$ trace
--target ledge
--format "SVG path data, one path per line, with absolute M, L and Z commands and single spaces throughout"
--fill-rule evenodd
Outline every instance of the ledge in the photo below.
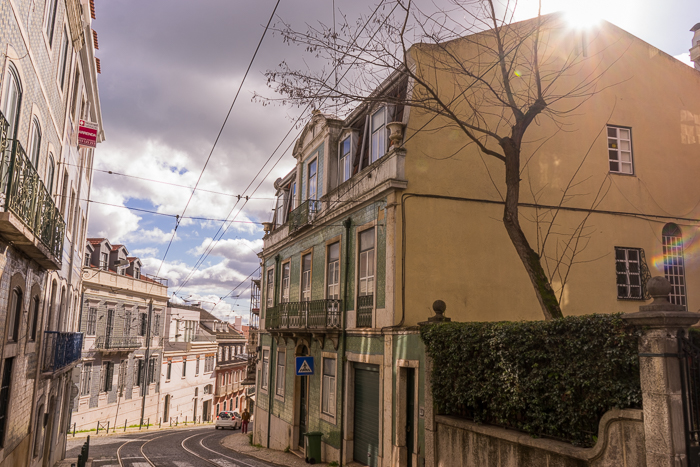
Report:
M 16 248 L 20 250 L 33 259 L 43 267 L 48 270 L 61 270 L 62 258 L 55 258 L 50 251 L 28 227 L 14 214 L 10 211 L 0 212 L 0 233 Z
M 700 314 L 686 311 L 669 311 L 659 310 L 657 311 L 642 311 L 634 313 L 627 313 L 622 316 L 623 320 L 633 325 L 641 327 L 660 328 L 686 328 L 691 326 L 700 320 Z

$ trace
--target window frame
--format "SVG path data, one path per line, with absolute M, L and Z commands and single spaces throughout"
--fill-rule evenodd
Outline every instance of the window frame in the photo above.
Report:
M 58 0 L 50 0 L 46 2 L 46 10 L 43 31 L 49 49 L 52 49 L 53 43 L 53 39 L 55 38 L 56 22 L 58 10 Z
M 172 360 L 168 360 L 167 362 L 166 371 L 166 382 L 171 380 L 172 372 Z
M 83 362 L 83 368 L 81 372 L 81 377 L 80 396 L 90 395 L 91 391 L 91 387 L 93 366 L 93 362 Z
M 6 318 L 6 342 L 11 343 L 18 343 L 20 339 L 20 334 L 21 322 L 23 311 L 23 307 L 24 293 L 20 287 L 14 287 L 11 292 L 11 297 L 9 309 Z
M 339 141 L 338 146 L 338 163 L 337 167 L 338 179 L 338 185 L 342 184 L 350 179 L 352 175 L 352 157 L 354 146 L 354 141 L 353 134 L 349 132 L 346 137 Z M 343 151 L 344 144 L 348 141 L 348 152 L 344 154 Z
M 291 257 L 281 264 L 281 270 L 280 293 L 280 303 L 286 303 L 290 301 L 291 279 Z
M 266 298 L 266 308 L 274 307 L 274 295 L 275 275 L 274 266 L 272 266 L 267 269 L 266 274 Z
M 324 352 L 322 357 L 321 366 L 321 394 L 320 411 L 321 415 L 330 418 L 331 420 L 325 419 L 333 424 L 335 420 L 337 405 L 337 374 L 338 368 L 336 356 L 328 353 Z M 325 362 L 329 359 L 334 361 L 333 367 L 334 371 L 333 377 L 326 374 Z M 327 388 L 329 393 L 332 387 L 332 393 L 333 403 L 331 404 L 330 399 L 326 400 L 327 395 L 330 397 L 330 393 L 326 395 Z M 325 401 L 327 404 L 328 411 L 324 410 Z M 326 384 L 327 376 L 328 376 L 328 388 Z
M 305 251 L 300 254 L 300 260 L 299 300 L 300 302 L 311 301 L 313 288 L 312 282 L 313 276 L 313 248 L 312 248 Z M 309 270 L 304 270 L 304 259 L 309 256 Z M 303 275 L 308 271 L 308 278 L 306 283 Z
M 102 393 L 110 393 L 113 389 L 113 379 L 114 363 L 111 361 L 103 361 L 102 364 L 102 377 L 100 391 Z
M 63 24 L 63 31 L 62 40 L 59 59 L 59 63 L 57 69 L 57 74 L 56 78 L 59 91 L 62 96 L 65 91 L 66 71 L 68 68 L 68 64 L 70 52 L 70 43 L 68 30 L 65 24 Z
M 27 156 L 35 170 L 38 171 L 40 159 L 42 139 L 42 131 L 41 124 L 37 116 L 33 115 L 31 122 L 28 145 L 28 154 Z
M 307 181 L 306 188 L 306 199 L 309 201 L 317 201 L 319 196 L 318 187 L 318 179 L 319 159 L 318 155 L 315 155 L 306 162 L 306 177 Z M 312 199 L 312 189 L 311 191 L 312 184 L 311 167 L 313 163 L 315 168 L 313 179 L 313 188 L 314 186 L 313 195 L 314 196 Z
M 628 175 L 635 176 L 634 157 L 632 139 L 632 128 L 618 125 L 606 124 L 606 143 L 608 154 L 608 172 L 620 175 Z M 621 157 L 622 157 L 623 150 L 620 143 L 621 141 L 625 141 L 629 143 L 629 161 L 623 161 Z M 629 139 L 622 139 L 620 135 L 620 130 L 625 130 L 629 132 Z M 629 164 L 631 171 L 627 172 L 621 171 L 623 164 Z M 616 137 L 609 136 L 610 129 L 614 129 L 616 133 Z M 618 170 L 613 170 L 610 166 L 614 163 L 618 164 Z M 614 151 L 617 155 L 617 159 L 612 159 L 610 153 Z M 611 147 L 611 140 L 615 140 L 616 147 Z
M 185 379 L 187 375 L 186 370 L 187 372 L 187 360 L 183 358 L 182 364 L 182 374 L 181 378 L 184 379 Z
M 340 236 L 328 241 L 325 248 L 326 252 L 325 283 L 325 299 L 340 299 L 340 287 L 341 265 L 340 259 L 342 248 L 342 244 Z M 333 273 L 337 276 L 337 283 L 331 283 L 331 248 L 336 245 L 338 246 L 338 258 L 334 261 L 335 265 Z M 337 293 L 331 294 L 329 288 L 334 285 L 337 289 Z
M 270 347 L 263 347 L 262 351 L 261 364 L 261 377 L 260 390 L 267 393 L 268 389 L 269 379 L 269 367 Z
M 617 300 L 633 300 L 637 301 L 645 299 L 645 288 L 643 282 L 643 260 L 644 256 L 641 248 L 627 247 L 615 247 L 616 276 Z M 639 288 L 639 296 L 632 295 L 632 288 Z M 638 276 L 638 284 L 632 284 L 631 277 Z M 620 287 L 626 287 L 627 293 L 623 296 L 620 292 Z M 635 252 L 637 256 L 636 260 L 630 258 L 630 252 Z M 636 264 L 637 272 L 632 271 L 631 265 Z M 624 284 L 619 281 L 622 276 L 626 279 Z M 623 253 L 624 258 L 618 258 L 618 253 Z
M 369 148 L 370 156 L 369 165 L 370 165 L 383 157 L 387 153 L 388 147 L 388 131 L 387 124 L 389 123 L 388 118 L 388 106 L 383 105 L 370 114 L 369 131 L 370 135 L 369 142 Z M 378 129 L 374 130 L 373 126 L 374 122 L 374 117 L 381 112 L 383 112 L 384 120 L 382 124 Z M 375 135 L 382 136 L 381 141 L 383 144 L 383 148 L 381 154 L 377 155 L 374 153 L 380 149 L 375 147 L 374 143 L 375 139 Z M 383 134 L 379 132 L 383 130 Z
M 376 253 L 377 247 L 377 229 L 373 222 L 372 224 L 357 230 L 357 241 L 356 245 L 357 253 L 357 296 L 370 295 L 376 296 L 376 265 L 377 257 Z M 372 251 L 372 260 L 367 262 L 368 266 L 371 262 L 372 270 L 372 275 L 364 276 L 366 280 L 371 277 L 372 285 L 371 293 L 362 294 L 360 284 L 363 279 L 361 268 L 362 253 Z M 363 233 L 367 232 L 369 230 L 373 230 L 373 243 L 371 249 L 362 250 L 361 238 Z
M 277 357 L 276 365 L 275 384 L 275 398 L 277 399 L 284 400 L 285 393 L 286 379 L 286 349 L 280 349 L 278 348 L 276 357 Z
M 683 243 L 683 233 L 680 227 L 674 223 L 667 223 L 662 230 L 663 262 L 663 267 L 664 277 L 672 284 L 672 290 L 669 296 L 669 302 L 675 305 L 681 305 L 687 310 L 688 307 L 687 284 L 685 273 L 685 261 Z M 673 256 L 668 253 L 673 251 Z
M 96 336 L 97 307 L 88 307 L 88 311 L 86 325 L 86 336 Z
M 4 76 L 11 79 L 3 79 L 3 86 L 0 110 L 6 119 L 9 125 L 7 134 L 9 139 L 17 139 L 20 124 L 23 93 L 23 88 L 19 72 L 14 64 L 8 61 Z M 16 100 L 10 99 L 10 92 L 15 91 Z M 10 116 L 11 110 L 14 115 Z M 8 104 L 13 104 L 8 108 Z

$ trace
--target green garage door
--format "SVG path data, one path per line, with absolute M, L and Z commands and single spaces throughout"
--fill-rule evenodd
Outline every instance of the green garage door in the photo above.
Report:
M 355 373 L 354 396 L 354 460 L 362 464 L 374 467 L 378 465 L 377 459 L 379 444 L 379 419 L 380 415 L 379 398 L 379 367 L 375 365 L 358 364 L 354 365 Z

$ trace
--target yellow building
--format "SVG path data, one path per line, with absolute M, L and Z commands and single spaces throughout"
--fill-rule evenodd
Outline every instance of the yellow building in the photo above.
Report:
M 344 120 L 315 112 L 295 146 L 296 169 L 275 182 L 279 203 L 264 236 L 259 358 L 257 369 L 255 443 L 278 449 L 304 450 L 304 431 L 322 432 L 322 459 L 376 465 L 420 465 L 424 457 L 424 353 L 416 326 L 434 315 L 433 304 L 438 299 L 447 303 L 446 315 L 454 321 L 536 320 L 545 318 L 531 282 L 504 226 L 505 163 L 495 155 L 503 150 L 487 133 L 509 134 L 512 123 L 490 88 L 498 82 L 497 67 L 483 73 L 477 83 L 469 83 L 465 62 L 477 63 L 485 47 L 497 50 L 492 30 L 437 46 L 418 45 L 410 48 L 409 72 L 400 69 Z M 700 218 L 700 72 L 607 22 L 586 33 L 568 28 L 558 16 L 548 16 L 542 31 L 539 67 L 549 94 L 548 111 L 539 115 L 525 132 L 520 155 L 519 221 L 531 247 L 538 253 L 564 315 L 636 311 L 645 297 L 646 278 L 664 274 L 675 286 L 670 300 L 691 310 L 700 309 L 697 224 Z M 512 65 L 511 90 L 517 105 L 532 104 L 532 63 L 516 60 Z M 533 37 L 533 20 L 511 26 L 505 37 Z M 314 358 L 316 370 L 299 377 L 297 357 Z M 465 132 L 478 125 L 485 130 L 475 143 Z M 421 99 L 426 85 L 436 92 L 431 101 Z M 446 102 L 439 116 L 424 108 Z

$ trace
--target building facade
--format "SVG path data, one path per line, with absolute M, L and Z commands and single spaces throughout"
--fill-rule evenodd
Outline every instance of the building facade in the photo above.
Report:
M 78 139 L 80 120 L 97 124 L 96 143 L 104 140 L 97 80 L 96 37 L 91 28 L 94 11 L 89 0 L 49 0 L 32 3 L 4 2 L 0 7 L 0 16 L 3 26 L 0 30 L 0 147 L 3 181 L 0 187 L 0 231 L 1 255 L 0 308 L 3 340 L 0 376 L 0 466 L 50 466 L 65 456 L 65 433 L 70 423 L 70 411 L 75 394 L 74 369 L 79 360 L 82 337 L 77 328 L 80 309 L 81 277 L 80 271 L 86 230 L 94 146 Z
M 216 381 L 214 400 L 216 414 L 222 411 L 235 411 L 241 413 L 246 403 L 245 387 L 241 384 L 246 376 L 247 359 L 246 348 L 246 339 L 244 335 L 236 330 L 233 325 L 227 323 L 226 330 L 216 333 L 217 346 Z
M 162 423 L 175 424 L 190 422 L 202 423 L 212 421 L 217 343 L 215 334 L 201 325 L 201 313 L 209 314 L 199 307 L 177 304 L 169 302 L 166 316 L 167 324 L 165 338 L 163 367 L 161 373 L 161 398 L 162 408 L 161 413 Z
M 279 201 L 272 222 L 265 225 L 260 326 L 256 360 L 256 419 L 253 442 L 276 449 L 303 450 L 303 432 L 322 431 L 323 459 L 377 466 L 423 465 L 428 427 L 424 426 L 425 357 L 417 325 L 433 316 L 433 303 L 442 300 L 452 321 L 540 320 L 544 317 L 528 276 L 503 226 L 504 163 L 481 153 L 449 119 L 401 103 L 414 92 L 415 82 L 398 71 L 343 121 L 315 111 L 293 149 L 297 168 L 275 183 Z M 540 246 L 564 315 L 636 311 L 646 295 L 644 285 L 648 276 L 665 275 L 674 285 L 671 302 L 693 310 L 700 307 L 700 265 L 694 261 L 700 192 L 694 176 L 700 170 L 697 116 L 699 105 L 700 73 L 607 22 L 602 24 L 586 44 L 584 66 L 558 80 L 557 86 L 571 87 L 592 69 L 610 69 L 598 79 L 596 89 L 566 121 L 574 131 L 558 132 L 557 122 L 542 121 L 528 129 L 527 140 L 542 142 L 536 148 L 524 146 L 520 207 L 522 227 L 531 244 Z M 456 74 L 430 68 L 440 48 L 420 45 L 409 50 L 409 65 L 430 70 L 428 79 L 449 103 L 454 96 Z M 547 38 L 548 67 L 564 66 L 561 57 L 581 53 L 581 38 L 552 16 Z M 494 37 L 486 34 L 450 42 L 450 57 L 474 57 L 474 45 Z M 567 251 L 566 238 L 582 242 L 571 264 L 546 263 Z M 313 357 L 314 370 L 297 377 L 298 357 Z M 556 227 L 546 247 L 541 244 L 554 215 Z M 483 118 L 492 129 L 504 123 Z
M 98 422 L 102 426 L 129 426 L 147 422 L 156 423 L 160 412 L 160 374 L 163 358 L 163 338 L 167 299 L 167 281 L 142 273 L 138 258 L 130 257 L 125 245 L 113 245 L 105 238 L 89 238 L 85 247 L 85 266 L 82 273 L 84 290 L 80 318 L 80 330 L 84 336 L 81 367 L 77 383 L 79 394 L 73 406 L 73 422 L 78 430 L 96 429 Z

